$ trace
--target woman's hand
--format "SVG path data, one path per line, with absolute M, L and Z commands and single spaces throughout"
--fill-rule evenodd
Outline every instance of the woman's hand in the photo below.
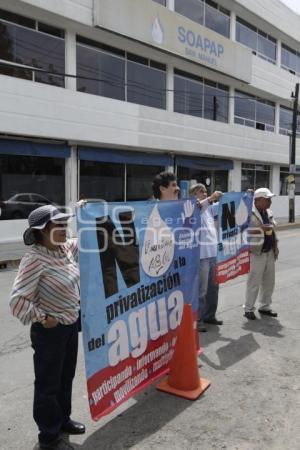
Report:
M 57 326 L 59 322 L 54 317 L 48 316 L 47 317 L 47 318 L 43 320 L 42 324 L 44 328 L 53 328 Z

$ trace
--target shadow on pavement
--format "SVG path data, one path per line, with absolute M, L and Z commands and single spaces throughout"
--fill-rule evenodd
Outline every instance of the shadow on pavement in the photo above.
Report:
M 248 356 L 260 348 L 259 344 L 255 340 L 252 333 L 248 333 L 248 334 L 241 336 L 237 339 L 228 338 L 221 336 L 218 333 L 217 340 L 222 341 L 229 342 L 222 347 L 218 348 L 216 351 L 216 355 L 219 360 L 219 365 L 210 360 L 206 354 L 202 354 L 200 357 L 201 361 L 205 363 L 216 370 L 225 370 L 229 367 L 235 364 Z
M 191 405 L 191 401 L 170 395 L 163 394 L 157 391 L 154 390 L 142 393 L 135 397 L 139 401 L 125 412 L 121 414 L 88 437 L 82 445 L 72 444 L 75 449 L 81 449 L 90 450 L 94 449 L 109 450 L 121 450 L 135 446 L 158 430 L 163 427 L 175 417 Z M 131 424 L 130 428 L 127 424 Z
M 281 338 L 285 336 L 279 332 L 283 329 L 283 327 L 280 322 L 275 318 L 269 317 L 265 317 L 263 318 L 252 321 L 247 321 L 247 322 L 243 324 L 242 328 L 245 330 L 250 331 L 254 333 L 260 333 L 266 336 Z

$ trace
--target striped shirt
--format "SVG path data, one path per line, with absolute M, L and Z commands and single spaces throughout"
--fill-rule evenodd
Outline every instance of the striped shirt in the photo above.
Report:
M 77 262 L 78 256 L 77 239 L 70 239 L 64 244 L 59 246 L 58 250 L 52 251 L 41 245 L 34 245 L 28 253 L 22 258 L 17 276 L 14 283 L 11 295 L 10 306 L 13 315 L 19 319 L 24 325 L 43 320 L 47 314 L 57 319 L 61 324 L 72 324 L 77 320 L 79 308 L 79 270 Z

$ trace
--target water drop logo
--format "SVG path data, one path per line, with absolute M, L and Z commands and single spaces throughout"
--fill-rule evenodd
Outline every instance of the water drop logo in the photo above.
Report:
M 236 225 L 240 226 L 244 225 L 248 218 L 248 210 L 246 205 L 242 198 L 241 200 L 235 216 L 236 224 Z
M 157 15 L 152 25 L 152 38 L 154 42 L 158 44 L 162 44 L 164 39 L 164 31 L 162 26 L 158 15 Z
M 174 239 L 172 231 L 162 219 L 159 213 L 157 204 L 153 209 L 148 221 L 147 228 L 144 239 L 142 251 L 141 261 L 144 272 L 151 277 L 158 277 L 165 273 L 169 268 L 173 260 L 174 254 Z

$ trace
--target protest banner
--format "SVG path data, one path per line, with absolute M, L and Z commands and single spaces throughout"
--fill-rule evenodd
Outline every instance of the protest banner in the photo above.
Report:
M 240 193 L 235 192 L 231 193 L 226 193 L 220 198 L 218 212 L 218 244 L 216 274 L 216 282 L 220 284 L 241 275 L 248 273 L 250 268 L 250 256 L 248 238 L 247 233 L 252 209 L 253 195 L 250 193 Z
M 200 211 L 192 201 L 180 201 L 162 202 L 153 201 L 149 202 L 115 203 L 88 203 L 77 211 L 78 241 L 79 247 L 82 327 L 89 403 L 92 417 L 95 420 L 110 412 L 134 394 L 167 372 L 173 353 L 185 303 L 191 304 L 195 318 L 197 313 L 199 288 L 199 244 L 198 231 L 200 227 Z

